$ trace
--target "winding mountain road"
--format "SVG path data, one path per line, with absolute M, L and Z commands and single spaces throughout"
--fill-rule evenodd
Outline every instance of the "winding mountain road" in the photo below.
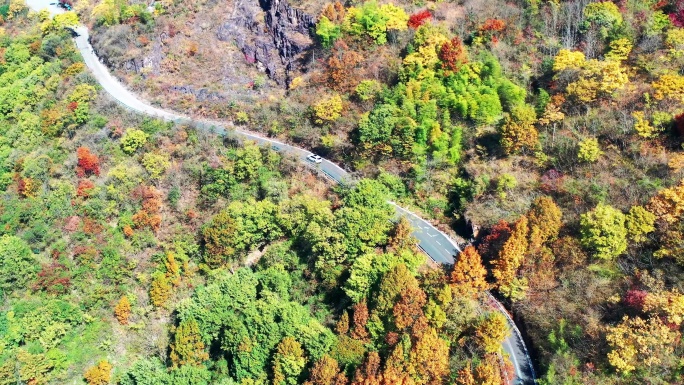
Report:
M 96 55 L 89 41 L 88 27 L 80 26 L 74 29 L 79 36 L 73 37 L 85 63 L 104 90 L 115 100 L 130 110 L 174 122 L 198 124 L 223 135 L 232 133 L 264 145 L 268 145 L 276 151 L 295 155 L 303 162 L 323 173 L 328 178 L 337 183 L 344 183 L 352 180 L 348 172 L 336 164 L 326 159 L 316 166 L 305 159 L 312 152 L 249 132 L 241 130 L 222 122 L 195 119 L 179 113 L 164 110 L 150 105 L 128 90 L 114 77 Z M 398 216 L 405 216 L 410 222 L 414 229 L 413 235 L 417 238 L 420 248 L 438 264 L 454 264 L 454 258 L 461 250 L 456 242 L 422 218 L 392 202 L 388 202 L 396 208 Z M 522 337 L 514 322 L 506 310 L 491 294 L 490 299 L 494 307 L 506 316 L 512 333 L 502 344 L 502 348 L 509 356 L 514 366 L 516 378 L 511 382 L 516 385 L 532 385 L 536 383 L 533 365 Z M 65 12 L 52 0 L 26 0 L 28 6 L 35 11 L 46 9 L 53 15 Z

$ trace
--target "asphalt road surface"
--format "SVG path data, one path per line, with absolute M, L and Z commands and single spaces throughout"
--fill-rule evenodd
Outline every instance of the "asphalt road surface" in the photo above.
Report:
M 104 90 L 115 100 L 130 110 L 170 121 L 194 123 L 222 135 L 233 133 L 263 145 L 271 146 L 273 150 L 294 155 L 311 167 L 319 171 L 328 178 L 338 183 L 346 183 L 352 181 L 349 173 L 336 164 L 325 159 L 319 164 L 315 164 L 305 159 L 312 152 L 230 126 L 225 123 L 199 120 L 174 112 L 168 111 L 152 106 L 125 88 L 122 83 L 115 79 L 106 67 L 95 54 L 89 42 L 88 30 L 84 25 L 74 29 L 78 35 L 74 39 L 85 63 Z M 461 250 L 453 240 L 426 221 L 415 214 L 397 205 L 393 202 L 388 202 L 396 208 L 397 216 L 405 216 L 410 222 L 414 229 L 413 235 L 417 238 L 420 248 L 434 261 L 441 264 L 454 264 L 454 258 Z M 504 341 L 502 348 L 509 356 L 515 368 L 516 378 L 512 381 L 516 385 L 530 385 L 535 384 L 534 368 L 521 335 L 505 308 L 495 298 L 490 296 L 493 305 L 506 316 L 511 330 L 511 336 Z M 65 12 L 56 5 L 56 1 L 48 0 L 26 0 L 28 6 L 35 11 L 46 9 L 53 15 Z

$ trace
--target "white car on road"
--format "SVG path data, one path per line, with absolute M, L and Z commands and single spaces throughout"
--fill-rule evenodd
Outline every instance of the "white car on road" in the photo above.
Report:
M 309 161 L 314 163 L 319 164 L 322 162 L 322 157 L 318 156 L 320 155 L 311 154 L 306 157 L 306 159 Z

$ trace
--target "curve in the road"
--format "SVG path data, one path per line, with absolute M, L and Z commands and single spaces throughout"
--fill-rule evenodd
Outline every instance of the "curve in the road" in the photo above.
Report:
M 79 34 L 74 39 L 86 65 L 105 91 L 116 101 L 130 110 L 170 121 L 197 124 L 223 135 L 231 132 L 263 145 L 268 145 L 278 152 L 284 152 L 296 155 L 300 160 L 323 174 L 329 179 L 337 183 L 346 183 L 352 180 L 349 173 L 338 165 L 326 159 L 316 166 L 305 159 L 312 153 L 306 150 L 230 126 L 226 127 L 225 123 L 206 120 L 197 120 L 182 114 L 161 109 L 150 105 L 128 90 L 114 77 L 96 55 L 89 41 L 89 32 L 86 26 L 80 26 L 74 29 Z M 456 242 L 422 218 L 390 201 L 391 205 L 395 207 L 398 215 L 406 217 L 414 228 L 413 235 L 418 239 L 420 249 L 438 264 L 454 264 L 454 258 L 461 250 Z M 502 344 L 503 350 L 509 355 L 514 366 L 516 375 L 515 384 L 526 385 L 536 383 L 533 365 L 521 334 L 505 308 L 490 293 L 489 296 L 497 310 L 504 314 L 512 331 L 511 335 Z M 26 0 L 28 6 L 35 11 L 46 9 L 53 15 L 64 12 L 51 0 Z

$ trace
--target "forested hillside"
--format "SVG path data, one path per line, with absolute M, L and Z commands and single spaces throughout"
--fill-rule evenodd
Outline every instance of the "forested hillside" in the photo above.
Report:
M 390 194 L 382 183 L 366 178 L 351 186 L 332 190 L 298 162 L 248 142 L 242 143 L 189 126 L 178 126 L 129 114 L 110 101 L 86 71 L 65 29 L 40 27 L 57 24 L 14 3 L 2 28 L 0 80 L 2 100 L 2 188 L 0 239 L 2 305 L 0 313 L 0 384 L 86 383 L 91 384 L 253 384 L 440 383 L 456 377 L 458 372 L 483 381 L 500 381 L 505 366 L 499 358 L 500 343 L 508 332 L 503 317 L 476 297 L 485 286 L 483 266 L 463 279 L 425 266 L 425 257 L 417 249 L 406 220 L 392 224 L 393 210 L 386 202 Z
M 491 306 L 488 290 L 505 303 L 522 329 L 542 384 L 683 384 L 684 376 L 684 0 L 357 1 L 322 3 L 306 1 L 164 1 L 147 4 L 124 0 L 73 1 L 73 11 L 54 17 L 29 11 L 22 0 L 0 5 L 0 384 L 308 384 L 313 385 L 508 384 L 514 369 L 500 346 L 509 332 L 504 316 Z M 217 119 L 313 150 L 354 172 L 355 183 L 333 187 L 293 157 L 190 124 L 172 124 L 132 114 L 111 101 L 88 72 L 66 29 L 81 22 L 92 28 L 92 44 L 105 64 L 133 90 L 160 106 L 196 116 Z M 454 266 L 434 266 L 417 247 L 408 220 L 397 221 L 388 199 L 411 208 L 460 241 L 463 249 Z

